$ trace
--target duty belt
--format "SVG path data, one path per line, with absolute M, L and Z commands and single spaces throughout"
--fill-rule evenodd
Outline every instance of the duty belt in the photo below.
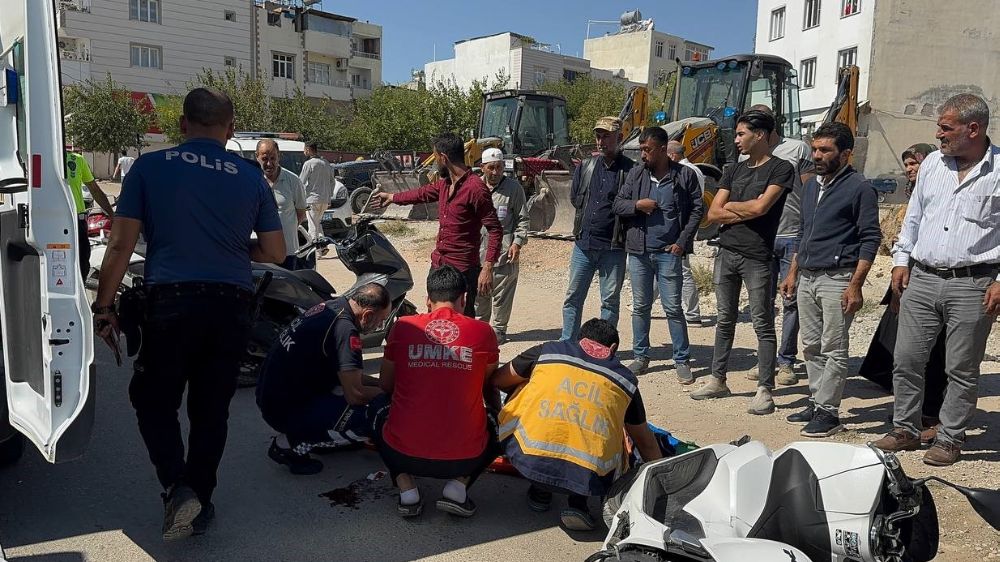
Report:
M 211 296 L 236 299 L 249 302 L 253 299 L 253 292 L 241 287 L 227 283 L 203 282 L 182 282 L 165 284 L 148 285 L 147 290 L 151 299 L 159 299 L 177 297 L 200 296 Z
M 985 276 L 986 275 L 995 276 L 997 272 L 1000 268 L 1000 264 L 991 263 L 968 266 L 956 268 L 943 268 L 931 267 L 916 260 L 915 264 L 918 269 L 945 279 Z

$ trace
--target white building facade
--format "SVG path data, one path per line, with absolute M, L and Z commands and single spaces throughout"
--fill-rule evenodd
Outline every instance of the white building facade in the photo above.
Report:
M 346 101 L 370 95 L 373 89 L 382 83 L 382 26 L 327 12 L 274 2 L 259 2 L 255 10 L 254 37 L 255 72 L 270 82 L 269 92 L 272 96 L 285 97 L 300 89 L 309 97 Z
M 57 4 L 59 12 L 58 33 L 60 48 L 60 66 L 64 85 L 89 79 L 101 80 L 108 74 L 134 92 L 152 95 L 184 93 L 187 84 L 203 69 L 222 71 L 232 66 L 252 67 L 251 27 L 254 15 L 253 4 L 245 0 L 215 0 L 211 2 L 195 0 L 60 0 Z
M 789 61 L 798 73 L 803 129 L 807 134 L 823 119 L 837 93 L 837 77 L 840 67 L 855 64 L 860 68 L 859 101 L 867 100 L 873 53 L 873 39 L 876 0 L 758 0 L 758 13 L 756 30 L 755 49 L 756 53 L 780 56 Z
M 694 42 L 650 28 L 634 30 L 623 29 L 616 33 L 586 39 L 584 43 L 584 57 L 589 60 L 592 67 L 607 70 L 613 73 L 623 71 L 624 77 L 630 81 L 653 87 L 661 85 L 669 73 L 677 69 L 676 60 L 689 61 L 708 60 L 714 47 Z
M 593 68 L 588 60 L 552 52 L 529 37 L 509 32 L 459 41 L 454 44 L 455 58 L 427 63 L 424 67 L 424 78 L 428 87 L 441 82 L 454 84 L 461 88 L 469 88 L 474 81 L 484 81 L 489 85 L 501 74 L 510 78 L 507 87 L 525 89 L 537 88 L 546 82 L 564 80 L 571 80 L 583 75 L 609 80 L 615 77 L 611 71 Z

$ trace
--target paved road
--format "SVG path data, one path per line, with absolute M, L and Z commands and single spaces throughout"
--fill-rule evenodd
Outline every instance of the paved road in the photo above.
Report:
M 233 402 L 229 442 L 215 499 L 218 516 L 208 535 L 166 545 L 159 537 L 162 510 L 158 486 L 139 436 L 126 391 L 130 370 L 116 367 L 102 342 L 98 347 L 98 406 L 93 438 L 87 454 L 77 461 L 53 467 L 31 449 L 16 467 L 0 470 L 0 542 L 12 560 L 48 561 L 115 560 L 303 560 L 399 561 L 426 558 L 441 560 L 581 560 L 594 551 L 603 534 L 587 533 L 574 540 L 557 527 L 557 513 L 535 514 L 524 504 L 525 481 L 487 473 L 472 490 L 481 511 L 472 520 L 459 520 L 430 509 L 416 521 L 403 521 L 395 515 L 395 498 L 384 479 L 364 491 L 357 509 L 334 507 L 321 494 L 342 487 L 380 469 L 378 457 L 368 450 L 324 456 L 325 470 L 317 476 L 294 477 L 265 457 L 272 431 L 261 420 L 250 389 L 239 390 Z M 425 501 L 439 495 L 439 483 L 425 479 L 421 485 Z

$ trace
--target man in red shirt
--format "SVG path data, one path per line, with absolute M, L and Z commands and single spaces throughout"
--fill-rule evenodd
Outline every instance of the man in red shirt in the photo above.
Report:
M 380 386 L 391 398 L 391 405 L 380 408 L 375 414 L 373 435 L 380 455 L 400 491 L 398 511 L 405 518 L 421 514 L 422 504 L 413 476 L 449 479 L 436 506 L 440 510 L 463 517 L 471 517 L 477 509 L 465 490 L 499 454 L 496 422 L 484 407 L 484 387 L 498 364 L 499 352 L 496 336 L 489 324 L 461 314 L 466 298 L 465 277 L 455 267 L 446 265 L 431 271 L 427 283 L 429 313 L 399 318 L 389 336 L 380 371 Z
M 478 295 L 492 293 L 493 264 L 500 258 L 503 230 L 493 205 L 491 192 L 482 180 L 465 164 L 464 143 L 460 137 L 451 132 L 434 139 L 433 149 L 439 180 L 416 189 L 400 193 L 375 193 L 371 202 L 378 208 L 394 203 L 398 205 L 438 202 L 439 231 L 435 250 L 432 254 L 432 271 L 446 264 L 453 266 L 465 276 L 467 289 L 464 308 L 460 309 L 466 316 L 475 317 L 475 302 Z M 488 232 L 488 240 L 485 262 L 480 264 L 481 231 L 484 227 Z

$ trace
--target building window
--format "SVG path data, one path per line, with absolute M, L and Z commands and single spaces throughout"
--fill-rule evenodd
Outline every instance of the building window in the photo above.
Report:
M 861 0 L 843 0 L 842 17 L 847 17 L 859 13 L 861 5 Z
M 267 14 L 267 24 L 270 26 L 281 27 L 281 15 L 282 14 L 278 13 L 271 12 Z
M 669 46 L 669 53 L 668 57 L 671 61 L 676 59 L 676 55 L 677 47 L 674 43 Z
M 160 23 L 159 0 L 129 0 L 129 19 L 132 20 L 155 23 Z
M 535 67 L 534 72 L 534 79 L 535 85 L 539 86 L 545 83 L 546 79 L 546 72 L 544 68 L 540 67 Z
M 130 46 L 130 65 L 134 67 L 149 68 L 153 68 L 158 69 L 162 68 L 162 48 L 157 46 L 139 45 L 134 44 Z
M 655 56 L 659 58 L 663 58 L 664 42 L 662 41 L 657 41 L 655 45 Z
M 229 67 L 234 67 L 237 65 L 235 57 L 224 57 L 224 66 Z
M 274 53 L 272 56 L 273 68 L 273 77 L 278 78 L 284 78 L 294 80 L 294 56 Z
M 857 47 L 854 47 L 838 51 L 838 62 L 837 73 L 835 77 L 835 80 L 839 81 L 840 71 L 843 68 L 849 66 L 856 65 L 857 61 Z
M 224 18 L 226 21 L 235 22 L 236 20 L 236 13 L 233 11 L 228 10 L 224 12 Z
M 312 83 L 327 85 L 331 85 L 331 77 L 330 66 L 329 64 L 309 62 L 308 65 L 308 81 Z
M 707 51 L 691 47 L 687 47 L 685 50 L 685 61 L 699 61 L 706 60 L 708 55 Z
M 771 12 L 770 27 L 770 40 L 773 41 L 784 37 L 785 33 L 785 8 L 781 7 Z
M 802 80 L 801 88 L 803 89 L 815 87 L 815 80 L 816 62 L 817 60 L 814 56 L 813 58 L 802 60 L 800 68 L 800 76 Z
M 810 29 L 819 26 L 820 22 L 821 0 L 805 0 L 805 11 L 803 29 Z

